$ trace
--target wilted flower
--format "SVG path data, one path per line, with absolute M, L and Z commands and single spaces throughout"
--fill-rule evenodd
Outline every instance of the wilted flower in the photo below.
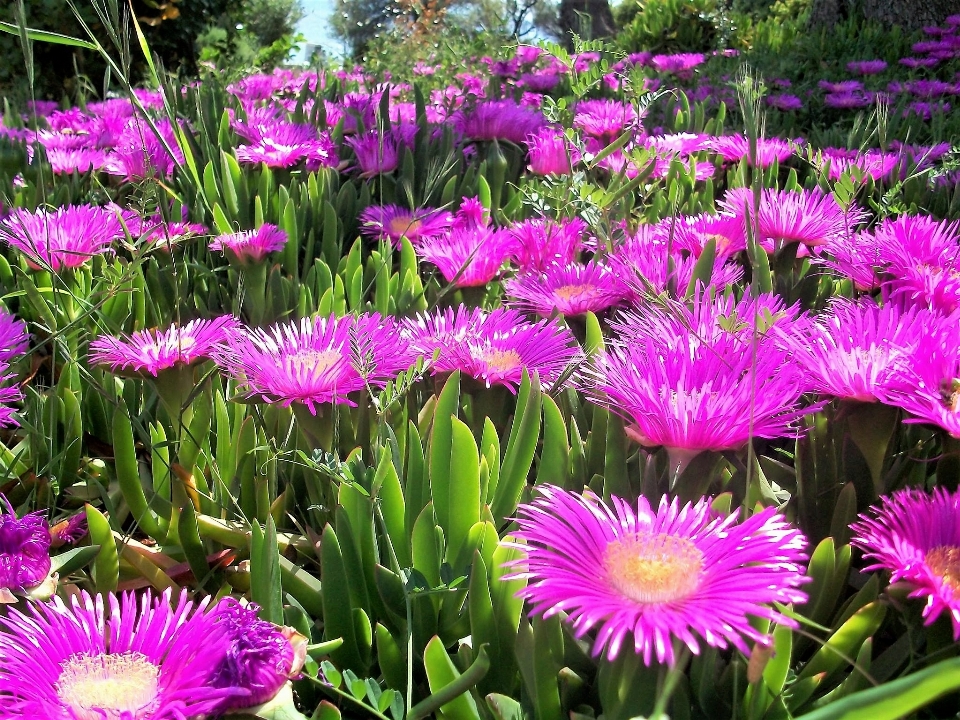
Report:
M 862 516 L 851 527 L 854 533 L 850 543 L 863 550 L 865 559 L 873 561 L 866 569 L 891 571 L 891 582 L 905 581 L 913 587 L 910 597 L 927 598 L 923 613 L 927 625 L 932 623 L 945 612 L 952 623 L 955 642 L 960 638 L 960 492 L 952 492 L 939 486 L 929 493 L 916 489 L 905 489 L 883 498 L 881 506 Z
M 806 538 L 771 507 L 738 522 L 738 512 L 725 516 L 711 510 L 708 498 L 685 506 L 664 496 L 656 511 L 642 495 L 635 508 L 615 496 L 610 507 L 591 492 L 581 495 L 543 484 L 536 500 L 519 508 L 515 547 L 524 554 L 506 579 L 522 578 L 528 583 L 518 594 L 530 602 L 532 615 L 550 617 L 564 612 L 578 639 L 598 627 L 592 653 L 614 659 L 623 651 L 634 651 L 649 666 L 654 659 L 671 666 L 675 663 L 674 640 L 682 642 L 692 653 L 699 654 L 701 642 L 720 649 L 732 646 L 749 655 L 751 641 L 769 647 L 772 638 L 751 625 L 751 618 L 760 618 L 795 628 L 796 623 L 770 606 L 774 603 L 803 603 L 807 597 L 798 587 L 808 581 L 803 572 Z

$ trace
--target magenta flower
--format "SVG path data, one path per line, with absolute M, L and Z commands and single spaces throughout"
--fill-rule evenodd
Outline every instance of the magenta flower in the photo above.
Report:
M 614 659 L 624 650 L 633 650 L 649 666 L 653 660 L 671 666 L 676 662 L 672 641 L 679 640 L 694 654 L 700 653 L 701 642 L 722 649 L 733 646 L 749 656 L 751 643 L 770 646 L 772 637 L 753 628 L 750 618 L 758 618 L 795 628 L 796 623 L 773 608 L 772 603 L 803 603 L 808 596 L 798 588 L 808 580 L 804 574 L 806 539 L 771 507 L 738 522 L 738 511 L 724 517 L 710 509 L 709 498 L 683 505 L 664 496 L 655 511 L 641 495 L 635 509 L 625 501 L 613 496 L 610 507 L 590 491 L 582 495 L 544 484 L 536 501 L 519 506 L 515 547 L 525 555 L 513 563 L 509 579 L 525 579 L 529 583 L 518 594 L 531 603 L 531 614 L 547 618 L 564 612 L 578 639 L 598 627 L 592 654 Z
M 568 175 L 572 173 L 572 167 L 581 161 L 581 154 L 574 144 L 567 138 L 562 129 L 545 127 L 530 135 L 526 138 L 529 160 L 529 170 L 536 175 Z
M 23 321 L 17 319 L 0 305 L 0 364 L 9 364 L 27 351 L 29 338 L 26 325 Z
M 296 124 L 282 121 L 254 123 L 247 131 L 254 142 L 248 145 L 242 145 L 236 148 L 235 153 L 238 161 L 242 163 L 254 164 L 265 163 L 268 167 L 289 168 L 305 160 L 309 170 L 321 167 L 335 167 L 338 163 L 335 146 L 329 136 L 310 125 Z
M 926 216 L 901 216 L 895 219 L 885 219 L 875 229 L 874 238 L 886 275 L 883 286 L 893 297 L 904 302 L 937 309 L 948 314 L 960 307 L 960 251 L 957 246 L 960 239 L 960 223 L 935 220 Z
M 523 221 L 510 227 L 509 231 L 515 242 L 512 255 L 512 259 L 522 271 L 543 270 L 554 264 L 569 264 L 574 262 L 581 250 L 586 249 L 585 235 L 588 229 L 586 223 L 580 218 L 553 220 L 540 218 Z
M 507 230 L 498 230 L 490 226 L 484 210 L 477 199 L 465 199 L 449 233 L 420 239 L 415 247 L 419 257 L 437 266 L 445 280 L 457 287 L 483 286 L 495 277 L 504 263 L 514 253 L 515 241 Z
M 359 215 L 361 233 L 368 236 L 390 240 L 394 247 L 399 247 L 403 236 L 413 243 L 429 238 L 437 237 L 446 234 L 453 224 L 453 216 L 448 211 L 425 207 L 412 210 L 396 205 L 385 205 L 381 206 L 368 206 Z
M 832 194 L 825 194 L 818 189 L 795 192 L 766 189 L 762 192 L 758 211 L 754 221 L 754 200 L 752 191 L 748 188 L 736 188 L 728 191 L 720 205 L 724 211 L 747 218 L 756 225 L 760 245 L 770 254 L 787 243 L 798 242 L 805 248 L 815 249 L 832 242 L 841 242 L 853 235 L 855 227 L 864 219 L 865 213 L 858 208 L 852 208 L 845 213 Z
M 144 220 L 140 239 L 143 245 L 156 248 L 163 251 L 169 251 L 185 240 L 207 234 L 208 230 L 204 225 L 196 223 L 180 222 L 165 223 L 160 217 Z
M 249 398 L 287 406 L 298 403 L 306 406 L 316 416 L 318 405 L 330 403 L 356 405 L 348 396 L 367 387 L 380 388 L 413 363 L 414 357 L 393 320 L 374 314 L 357 316 L 304 318 L 298 322 L 280 323 L 268 329 L 246 328 L 228 333 L 226 346 L 217 358 L 218 363 L 240 383 L 240 391 Z
M 749 345 L 736 338 L 725 338 L 706 343 L 690 332 L 669 339 L 649 337 L 614 344 L 609 351 L 601 354 L 581 376 L 579 386 L 592 401 L 622 415 L 631 423 L 630 434 L 645 447 L 665 447 L 671 455 L 671 464 L 682 469 L 688 461 L 703 451 L 741 450 L 753 437 L 769 438 L 798 436 L 797 421 L 809 411 L 799 407 L 804 386 L 800 370 L 791 363 L 786 353 L 766 344 L 761 352 L 752 353 Z
M 678 154 L 687 155 L 707 149 L 713 137 L 697 133 L 679 133 L 664 135 L 653 135 L 645 137 L 643 141 L 643 145 L 654 150 L 659 154 L 670 155 Z
M 210 250 L 223 252 L 231 262 L 244 266 L 263 262 L 268 254 L 282 250 L 288 241 L 286 232 L 274 225 L 265 222 L 260 228 L 230 234 L 220 235 L 210 242 L 209 246 Z
M 226 629 L 213 613 L 205 612 L 206 601 L 195 606 L 184 590 L 175 607 L 171 607 L 169 590 L 159 599 L 146 594 L 139 603 L 133 594 L 90 597 L 84 590 L 67 604 L 57 596 L 49 603 L 31 603 L 29 614 L 13 608 L 0 621 L 0 713 L 6 718 L 68 718 L 73 719 L 114 718 L 128 720 L 170 720 L 208 716 L 223 700 L 239 691 L 232 688 L 214 688 L 209 685 L 213 670 L 226 651 L 228 640 Z
M 672 232 L 675 245 L 678 250 L 691 253 L 695 257 L 699 257 L 707 243 L 711 241 L 715 242 L 715 251 L 718 258 L 729 258 L 746 249 L 746 225 L 744 216 L 726 213 L 721 213 L 716 215 L 704 214 L 692 217 L 681 216 L 674 225 L 672 217 L 663 221 L 657 226 L 669 237 Z
M 359 136 L 352 136 L 345 139 L 345 143 L 351 147 L 355 154 L 360 177 L 367 178 L 391 172 L 398 167 L 399 161 L 398 143 L 391 133 L 368 132 Z
M 784 335 L 785 346 L 789 349 L 796 364 L 805 369 L 810 389 L 840 398 L 872 403 L 883 398 L 891 391 L 903 387 L 904 369 L 914 362 L 914 356 L 920 349 L 939 338 L 943 341 L 956 330 L 956 321 L 950 322 L 935 312 L 913 308 L 904 310 L 898 304 L 889 302 L 882 307 L 869 297 L 857 302 L 841 298 L 833 302 L 828 312 L 817 317 L 815 322 L 806 324 L 800 331 Z
M 960 359 L 957 355 L 955 339 L 958 333 L 958 318 L 953 314 L 931 333 L 923 336 L 909 359 L 896 369 L 895 375 L 881 393 L 881 400 L 888 404 L 900 407 L 912 416 L 904 419 L 904 423 L 927 423 L 940 427 L 953 437 L 960 438 Z
M 527 272 L 505 282 L 504 289 L 510 304 L 525 311 L 548 317 L 556 311 L 565 316 L 576 316 L 591 312 L 598 313 L 618 304 L 629 293 L 615 274 L 594 260 L 584 265 L 576 263 L 550 265 L 540 272 Z
M 495 384 L 503 385 L 514 393 L 521 382 L 524 369 L 531 375 L 537 372 L 544 387 L 551 387 L 581 352 L 569 330 L 553 321 L 542 320 L 530 324 L 517 310 L 499 309 L 488 313 L 477 308 L 469 309 L 461 305 L 456 311 L 450 308 L 434 315 L 425 315 L 405 322 L 404 331 L 414 349 L 423 356 L 430 357 L 439 350 L 439 355 L 432 367 L 434 374 L 448 373 L 457 370 L 482 382 L 488 387 Z
M 187 366 L 209 359 L 225 340 L 227 331 L 237 327 L 237 320 L 228 315 L 209 320 L 194 320 L 181 327 L 173 326 L 164 331 L 154 330 L 139 331 L 128 337 L 101 336 L 90 343 L 90 363 L 109 366 L 113 372 L 123 371 L 156 377 L 162 371 L 178 366 Z
M 540 112 L 517 104 L 509 100 L 479 102 L 469 110 L 460 110 L 452 118 L 455 128 L 465 138 L 472 140 L 507 140 L 519 145 L 530 135 L 545 125 L 545 119 Z
M 690 77 L 691 71 L 698 66 L 705 62 L 705 56 L 700 53 L 679 53 L 670 55 L 655 55 L 650 59 L 650 64 L 656 71 L 667 73 L 674 73 L 681 77 Z
M 160 137 L 142 120 L 136 119 L 125 126 L 112 152 L 108 154 L 103 170 L 109 174 L 121 177 L 127 181 L 134 181 L 146 178 L 169 177 L 177 166 L 184 164 L 184 157 L 179 147 L 173 127 L 168 120 L 159 121 L 156 125 Z
M 258 606 L 251 604 L 244 605 L 233 598 L 225 597 L 210 612 L 219 624 L 227 629 L 229 641 L 226 652 L 214 670 L 209 682 L 210 687 L 234 692 L 223 700 L 217 714 L 260 705 L 274 698 L 287 681 L 299 672 L 305 658 L 305 643 L 296 648 L 281 629 L 257 617 Z
M 638 128 L 640 120 L 634 107 L 629 103 L 615 100 L 603 99 L 583 100 L 577 104 L 573 122 L 573 126 L 582 130 L 585 135 L 600 140 L 603 146 L 613 141 L 628 128 Z
M 108 156 L 106 152 L 100 149 L 84 148 L 69 149 L 49 148 L 46 152 L 46 156 L 54 174 L 85 173 L 89 171 L 96 171 L 101 169 L 108 163 Z
M 112 244 L 126 238 L 120 212 L 112 208 L 79 205 L 62 207 L 51 211 L 40 209 L 32 213 L 23 209 L 16 209 L 0 223 L 0 238 L 21 252 L 30 267 L 36 270 L 45 269 L 55 273 L 84 266 L 94 255 L 107 252 Z
M 18 518 L 14 510 L 4 496 L 0 495 L 0 602 L 13 602 L 12 592 L 21 593 L 42 584 L 50 576 L 51 564 L 49 554 L 51 543 L 51 536 L 46 520 L 41 512 L 31 513 Z
M 884 60 L 876 60 L 854 61 L 847 63 L 846 67 L 849 72 L 864 75 L 871 75 L 878 74 L 884 71 L 888 65 Z
M 875 180 L 887 178 L 895 171 L 903 159 L 899 153 L 884 152 L 877 150 L 850 153 L 829 148 L 825 148 L 814 159 L 814 165 L 820 169 L 827 168 L 829 179 L 836 180 L 846 173 L 851 173 L 855 179 L 869 177 Z
M 799 97 L 793 94 L 783 93 L 776 93 L 765 97 L 766 104 L 778 110 L 786 112 L 791 112 L 803 109 L 803 102 Z
M 756 166 L 765 168 L 770 166 L 775 161 L 782 163 L 793 155 L 796 147 L 790 142 L 776 138 L 758 138 L 756 149 Z M 708 141 L 707 148 L 721 155 L 728 162 L 739 162 L 744 158 L 749 158 L 749 141 L 744 135 L 725 135 L 714 137 Z
M 839 274 L 852 280 L 856 289 L 863 292 L 868 292 L 881 287 L 879 274 L 881 265 L 880 252 L 872 233 L 865 231 L 855 233 L 848 238 L 834 238 L 825 247 L 826 253 L 815 260 L 818 263 L 831 268 Z
M 939 486 L 931 494 L 911 487 L 883 498 L 880 508 L 874 507 L 869 514 L 864 514 L 851 527 L 854 533 L 851 544 L 863 550 L 865 559 L 873 561 L 865 570 L 886 570 L 891 572 L 891 582 L 905 582 L 912 586 L 911 597 L 927 598 L 922 614 L 928 626 L 945 612 L 952 623 L 955 642 L 960 638 L 960 492 L 951 492 Z

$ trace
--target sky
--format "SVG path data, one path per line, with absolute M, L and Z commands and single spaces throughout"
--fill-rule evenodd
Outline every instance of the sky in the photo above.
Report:
M 304 17 L 297 26 L 297 30 L 307 37 L 307 42 L 323 47 L 326 52 L 331 55 L 341 55 L 343 51 L 343 44 L 335 38 L 329 25 L 329 20 L 334 8 L 335 0 L 301 0 L 304 11 Z M 300 58 L 303 56 L 303 50 L 301 50 Z

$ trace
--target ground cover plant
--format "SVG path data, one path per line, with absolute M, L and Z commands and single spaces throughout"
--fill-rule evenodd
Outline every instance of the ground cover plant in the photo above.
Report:
M 0 716 L 14 718 L 485 718 L 879 718 L 956 716 L 958 709 L 960 614 L 960 183 L 954 98 L 960 91 L 960 16 L 915 41 L 883 46 L 903 58 L 840 57 L 817 78 L 809 67 L 761 74 L 736 53 L 627 53 L 599 42 L 521 47 L 453 69 L 412 61 L 408 77 L 356 70 L 292 71 L 183 84 L 153 71 L 151 88 L 127 85 L 128 47 L 84 39 L 112 65 L 122 89 L 107 100 L 6 106 L 0 131 L 0 494 Z M 37 35 L 21 30 L 29 70 Z

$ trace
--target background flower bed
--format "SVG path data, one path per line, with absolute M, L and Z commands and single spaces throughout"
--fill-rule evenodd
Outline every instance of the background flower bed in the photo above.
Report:
M 893 40 L 878 55 L 839 55 L 824 73 L 802 67 L 751 75 L 734 53 L 625 53 L 592 41 L 571 54 L 557 46 L 513 48 L 454 71 L 411 63 L 409 78 L 353 70 L 259 75 L 182 87 L 171 81 L 75 109 L 37 102 L 4 115 L 3 323 L 3 491 L 21 515 L 38 509 L 54 528 L 83 512 L 89 533 L 47 567 L 43 523 L 3 515 L 11 539 L 2 551 L 31 570 L 4 579 L 11 598 L 29 605 L 58 587 L 43 576 L 59 570 L 59 593 L 153 590 L 248 597 L 271 624 L 292 626 L 307 643 L 302 667 L 286 659 L 269 692 L 294 674 L 296 705 L 313 716 L 630 717 L 668 711 L 671 717 L 840 717 L 852 701 L 875 717 L 899 717 L 952 690 L 957 619 L 957 236 L 956 115 L 947 108 L 957 91 L 956 21 L 921 39 Z M 218 676 L 200 679 L 188 714 L 223 712 Z M 13 663 L 0 667 L 6 713 L 31 710 Z M 68 702 L 52 688 L 88 667 L 64 657 L 44 681 L 51 702 Z M 26 620 L 10 612 L 3 641 L 23 648 Z M 258 626 L 240 632 L 225 648 L 271 634 Z M 955 695 L 921 713 L 955 713 Z M 250 690 L 251 673 L 234 672 L 232 686 Z M 937 60 L 913 69 L 900 58 Z

